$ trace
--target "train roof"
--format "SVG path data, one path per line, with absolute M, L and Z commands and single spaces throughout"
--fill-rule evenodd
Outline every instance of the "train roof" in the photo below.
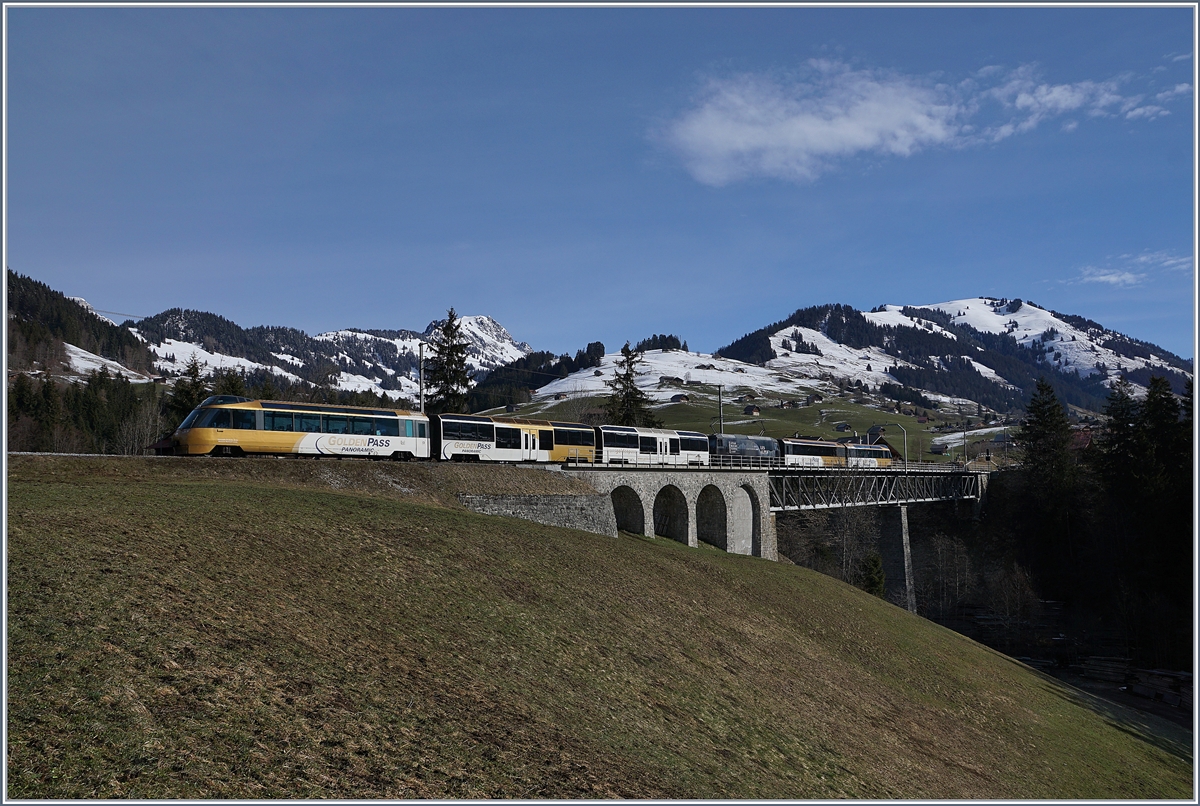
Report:
M 386 416 L 425 417 L 421 413 L 403 409 L 387 409 L 376 407 L 366 407 L 330 404 L 323 404 L 270 400 L 252 400 L 248 398 L 226 395 L 208 397 L 196 407 L 203 408 L 216 406 L 243 409 L 281 410 L 320 413 L 339 413 L 363 415 Z
M 494 417 L 490 419 L 496 423 L 508 423 L 539 426 L 545 427 L 592 430 L 592 426 L 580 423 L 573 423 L 524 418 L 506 418 Z

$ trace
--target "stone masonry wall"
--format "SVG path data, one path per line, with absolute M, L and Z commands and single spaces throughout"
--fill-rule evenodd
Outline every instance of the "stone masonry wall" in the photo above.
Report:
M 606 495 L 462 495 L 457 498 L 468 509 L 481 514 L 506 516 L 528 520 L 546 525 L 577 529 L 607 536 L 617 537 L 617 526 L 611 499 Z

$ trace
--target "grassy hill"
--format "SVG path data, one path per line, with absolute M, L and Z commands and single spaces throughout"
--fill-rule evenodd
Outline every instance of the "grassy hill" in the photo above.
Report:
M 270 460 L 98 459 L 11 456 L 8 481 L 8 797 L 22 798 L 145 797 L 314 797 L 1183 798 L 1193 797 L 1190 733 L 1172 741 L 1167 724 L 1093 700 L 1012 660 L 827 577 L 800 568 L 628 535 L 617 539 L 472 514 L 453 505 L 455 491 L 584 493 L 580 484 L 540 470 Z

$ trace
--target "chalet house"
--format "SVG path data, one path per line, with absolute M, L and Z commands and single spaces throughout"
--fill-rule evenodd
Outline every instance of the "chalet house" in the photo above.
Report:
M 851 426 L 847 423 L 840 423 L 835 426 L 835 430 L 839 432 L 845 432 L 851 430 Z
M 670 398 L 671 402 L 676 403 L 686 403 L 690 402 L 688 394 L 677 394 Z
M 755 405 L 748 405 L 743 410 L 743 414 L 750 415 L 756 415 L 760 414 L 760 408 Z

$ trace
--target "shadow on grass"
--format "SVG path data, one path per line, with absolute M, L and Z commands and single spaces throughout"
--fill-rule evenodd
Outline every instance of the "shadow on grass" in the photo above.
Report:
M 1050 694 L 1074 705 L 1090 710 L 1119 731 L 1157 748 L 1191 764 L 1193 760 L 1193 735 L 1187 729 L 1168 720 L 1107 699 L 1075 687 L 1039 670 L 1029 667 L 1009 657 L 1010 662 L 1039 677 Z

